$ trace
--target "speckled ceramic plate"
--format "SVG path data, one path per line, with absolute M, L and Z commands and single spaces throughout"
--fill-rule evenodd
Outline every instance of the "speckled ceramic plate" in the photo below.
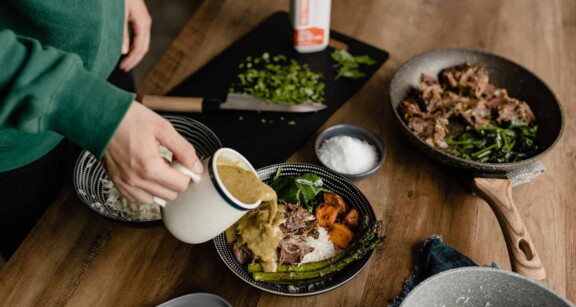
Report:
M 255 281 L 247 271 L 246 266 L 238 262 L 234 255 L 231 247 L 227 242 L 223 233 L 213 239 L 218 253 L 226 265 L 241 279 L 251 285 L 264 291 L 279 295 L 292 296 L 305 296 L 318 294 L 332 290 L 346 283 L 358 274 L 366 266 L 373 252 L 368 253 L 361 259 L 350 264 L 343 270 L 323 281 L 304 286 L 294 286 L 273 284 Z M 370 204 L 366 198 L 357 187 L 352 184 L 349 180 L 335 173 L 324 168 L 315 165 L 294 163 L 287 163 L 268 166 L 257 170 L 258 175 L 263 182 L 270 182 L 276 174 L 278 168 L 281 167 L 281 171 L 280 176 L 296 176 L 305 173 L 315 173 L 323 179 L 324 186 L 343 197 L 345 201 L 349 206 L 358 210 L 361 218 L 365 216 L 369 217 L 370 221 L 376 221 L 375 214 Z
M 454 306 L 478 306 L 482 307 L 513 306 L 540 306 L 575 307 L 572 303 L 560 296 L 541 284 L 522 275 L 501 269 L 482 267 L 465 267 L 446 271 L 433 276 L 425 280 L 410 292 L 401 305 L 403 307 L 431 307 Z
M 84 151 L 77 160 L 74 171 L 74 183 L 75 189 L 80 199 L 93 211 L 101 215 L 111 219 L 126 222 L 145 223 L 156 222 L 161 218 L 149 219 L 144 219 L 129 213 L 115 209 L 106 202 L 107 196 L 105 193 L 105 182 L 109 182 L 110 180 L 101 162 L 96 159 L 90 152 Z M 169 120 L 178 132 L 190 142 L 194 146 L 198 156 L 204 158 L 211 156 L 217 150 L 222 147 L 221 143 L 217 137 L 209 128 L 197 121 L 181 116 L 163 116 Z

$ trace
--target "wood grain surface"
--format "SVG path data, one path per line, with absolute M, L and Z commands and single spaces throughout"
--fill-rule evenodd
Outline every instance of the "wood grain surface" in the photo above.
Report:
M 187 245 L 176 240 L 162 226 L 141 228 L 107 220 L 92 213 L 77 198 L 69 186 L 49 209 L 17 252 L 0 271 L 0 306 L 153 306 L 178 296 L 196 292 L 210 292 L 221 296 L 236 306 L 382 306 L 401 291 L 404 279 L 410 272 L 415 262 L 414 249 L 420 241 L 434 234 L 441 234 L 447 243 L 470 257 L 479 264 L 488 264 L 493 261 L 510 271 L 510 264 L 504 239 L 496 218 L 486 203 L 471 193 L 471 179 L 431 161 L 410 145 L 394 122 L 392 111 L 388 106 L 388 84 L 395 70 L 412 56 L 435 48 L 462 47 L 478 49 L 504 56 L 528 68 L 548 84 L 562 103 L 567 118 L 563 138 L 543 161 L 548 169 L 546 173 L 527 184 L 514 188 L 514 199 L 547 273 L 547 278 L 540 282 L 576 303 L 576 205 L 573 193 L 576 189 L 576 121 L 571 120 L 576 114 L 576 1 L 477 0 L 388 0 L 369 0 L 355 1 L 333 0 L 332 29 L 388 51 L 391 57 L 371 80 L 324 124 L 320 130 L 339 123 L 353 123 L 372 130 L 382 138 L 388 151 L 387 159 L 377 175 L 355 183 L 371 203 L 378 218 L 384 221 L 383 231 L 389 239 L 359 275 L 343 286 L 324 294 L 302 298 L 290 298 L 268 294 L 246 284 L 229 271 L 219 258 L 211 242 L 199 245 Z M 275 11 L 288 9 L 288 1 L 210 0 L 203 3 L 138 91 L 140 95 L 165 93 Z M 288 160 L 315 163 L 312 138 Z

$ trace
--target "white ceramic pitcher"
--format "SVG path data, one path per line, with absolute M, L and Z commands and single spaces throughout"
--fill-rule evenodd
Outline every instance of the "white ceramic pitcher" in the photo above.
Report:
M 177 162 L 173 163 L 174 167 L 192 178 L 187 190 L 179 194 L 177 198 L 169 203 L 156 197 L 154 201 L 162 207 L 162 219 L 169 232 L 182 241 L 193 244 L 203 243 L 212 239 L 239 220 L 248 210 L 258 207 L 261 201 L 251 204 L 243 203 L 230 194 L 223 184 L 217 170 L 217 163 L 222 157 L 256 174 L 256 172 L 250 163 L 238 152 L 229 148 L 221 148 L 215 152 L 213 156 L 203 161 L 205 172 L 201 175 L 195 174 Z

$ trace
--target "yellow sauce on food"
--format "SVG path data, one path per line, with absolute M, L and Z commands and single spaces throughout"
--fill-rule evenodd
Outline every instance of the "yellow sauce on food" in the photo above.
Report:
M 284 223 L 284 207 L 277 204 L 277 196 L 275 191 L 270 187 L 264 183 L 253 173 L 235 164 L 226 161 L 222 162 L 218 161 L 217 169 L 219 176 L 225 187 L 233 196 L 243 203 L 250 204 L 260 201 L 262 202 L 258 209 L 249 211 L 238 221 L 226 230 L 226 236 L 229 243 L 236 241 L 240 245 L 247 244 L 253 255 L 254 259 L 260 261 L 264 272 L 275 272 L 277 268 L 277 257 L 276 250 L 282 235 L 279 225 Z
M 273 219 L 272 223 L 268 222 L 270 210 L 269 210 L 268 202 L 256 210 L 250 211 L 246 214 L 234 225 L 230 229 L 236 236 L 237 244 L 241 245 L 246 244 L 253 254 L 254 259 L 259 260 L 264 272 L 275 272 L 277 268 L 277 247 L 282 235 L 279 225 L 284 223 L 284 206 L 281 205 Z
M 221 180 L 228 191 L 236 198 L 240 201 L 246 204 L 252 204 L 259 201 L 267 202 L 271 202 L 270 210 L 272 210 L 271 217 L 274 217 L 277 209 L 277 196 L 275 191 L 270 187 L 264 183 L 253 173 L 234 164 L 217 164 L 217 170 Z M 273 222 L 270 219 L 269 222 Z

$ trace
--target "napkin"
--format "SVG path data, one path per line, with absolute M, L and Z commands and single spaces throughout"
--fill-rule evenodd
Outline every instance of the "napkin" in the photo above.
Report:
M 416 265 L 412 273 L 406 279 L 402 293 L 395 298 L 393 300 L 389 307 L 398 307 L 411 290 L 415 288 L 419 284 L 426 279 L 438 273 L 457 268 L 474 266 L 478 266 L 475 262 L 455 249 L 444 243 L 442 237 L 438 235 L 434 235 L 423 241 L 419 250 L 421 258 L 420 264 Z M 497 264 L 493 263 L 490 266 L 498 268 Z

